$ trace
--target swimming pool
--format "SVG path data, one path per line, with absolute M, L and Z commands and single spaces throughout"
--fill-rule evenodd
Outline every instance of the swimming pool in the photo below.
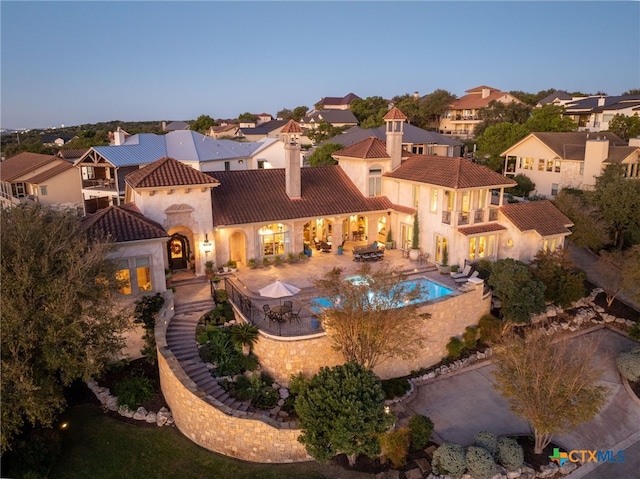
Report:
M 418 285 L 420 286 L 420 295 L 408 304 L 416 304 L 434 300 L 452 294 L 453 290 L 430 280 L 426 278 L 415 278 L 417 279 L 407 280 L 400 283 L 408 292 L 415 290 Z M 309 300 L 311 305 L 310 309 L 315 313 L 319 313 L 323 309 L 332 307 L 334 305 L 328 298 L 320 297 Z M 347 279 L 357 284 L 363 282 L 356 276 Z M 402 303 L 395 307 L 401 307 L 406 304 Z M 374 293 L 369 293 L 372 300 Z

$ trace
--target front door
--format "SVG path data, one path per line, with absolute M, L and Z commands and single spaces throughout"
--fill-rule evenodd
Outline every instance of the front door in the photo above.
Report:
M 179 234 L 173 234 L 168 243 L 168 251 L 169 265 L 171 270 L 176 270 L 187 269 L 188 251 L 188 242 L 187 238 Z

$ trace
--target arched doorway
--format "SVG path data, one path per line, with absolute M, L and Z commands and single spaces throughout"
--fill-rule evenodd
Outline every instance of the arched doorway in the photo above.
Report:
M 231 235 L 229 240 L 230 244 L 230 259 L 233 261 L 239 262 L 246 265 L 246 257 L 245 236 L 241 231 L 236 231 Z
M 190 247 L 188 238 L 182 234 L 174 233 L 170 238 L 167 244 L 168 252 L 169 268 L 172 270 L 180 270 L 187 269 L 187 265 L 190 255 Z

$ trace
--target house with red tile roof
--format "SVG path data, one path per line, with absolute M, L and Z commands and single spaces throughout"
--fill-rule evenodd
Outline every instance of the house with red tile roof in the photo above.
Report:
M 2 162 L 0 166 L 1 196 L 3 204 L 9 205 L 30 202 L 38 202 L 47 206 L 63 208 L 80 208 L 82 204 L 82 195 L 80 189 L 80 179 L 77 172 L 72 163 L 58 156 L 47 155 L 28 152 L 24 152 Z
M 488 106 L 493 101 L 495 101 L 507 104 L 514 102 L 521 103 L 517 98 L 510 94 L 491 87 L 482 85 L 466 91 L 467 94 L 452 102 L 440 121 L 440 132 L 460 138 L 473 138 L 475 126 L 480 123 L 479 110 Z
M 505 170 L 507 176 L 524 175 L 531 179 L 535 186 L 534 194 L 551 198 L 556 196 L 563 188 L 586 189 L 593 189 L 596 179 L 608 164 L 619 164 L 625 168 L 625 177 L 632 179 L 640 179 L 640 138 L 632 139 L 627 143 L 613 133 L 563 132 L 533 132 L 500 154 L 505 157 Z

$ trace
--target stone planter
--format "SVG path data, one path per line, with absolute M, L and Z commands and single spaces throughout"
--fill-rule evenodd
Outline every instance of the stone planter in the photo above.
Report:
M 438 267 L 440 274 L 447 275 L 445 274 L 450 274 L 450 266 L 448 265 L 439 265 Z
M 418 249 L 411 249 L 409 252 L 409 258 L 413 261 L 417 261 L 420 254 L 420 250 Z

